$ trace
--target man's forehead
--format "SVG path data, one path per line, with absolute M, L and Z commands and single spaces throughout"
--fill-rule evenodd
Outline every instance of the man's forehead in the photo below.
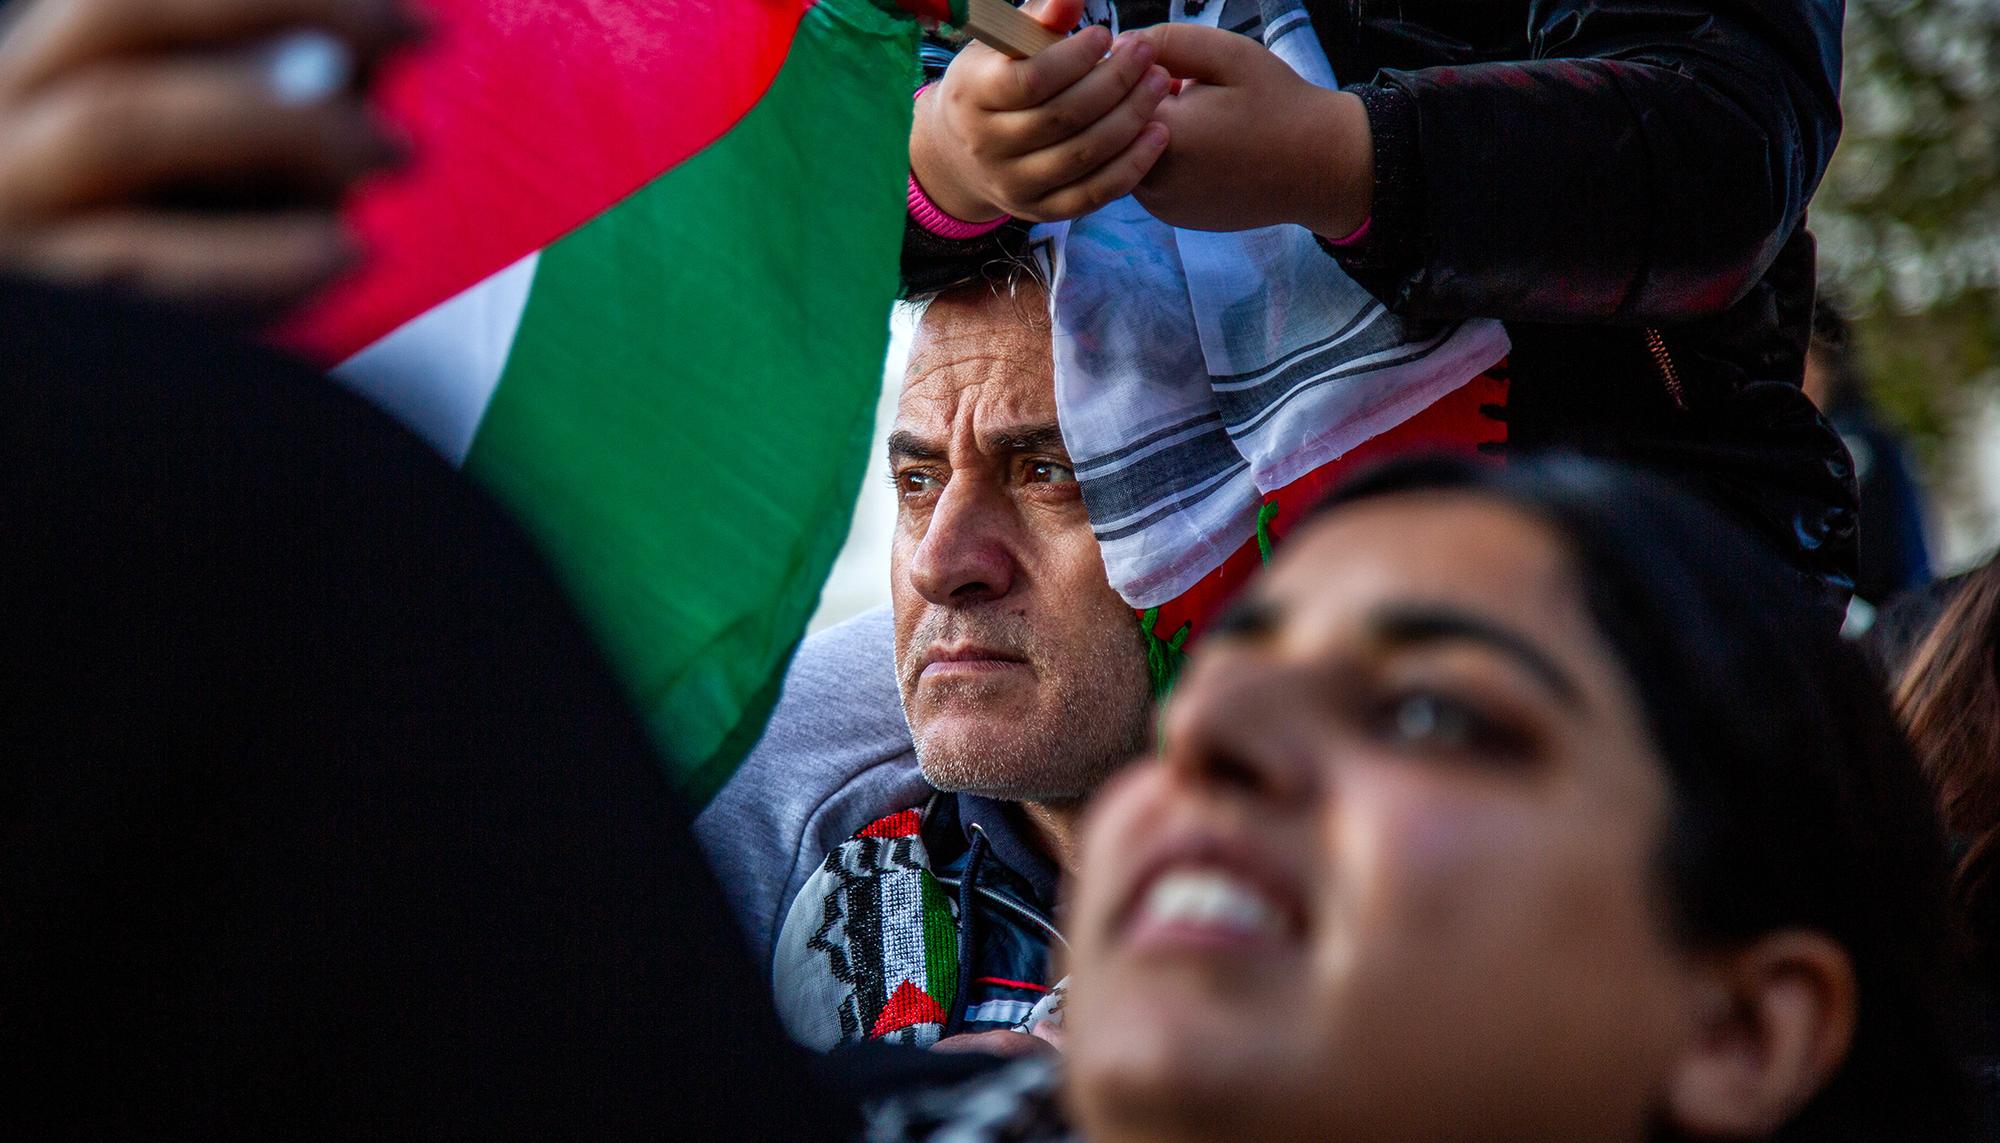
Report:
M 890 433 L 889 450 L 892 461 L 898 454 L 944 457 L 969 444 L 976 451 L 995 455 L 1028 451 L 1067 456 L 1051 401 L 1031 402 L 1008 400 L 1005 395 L 991 396 L 979 385 L 955 391 L 951 398 L 912 400 L 907 392 Z M 971 459 L 962 455 L 957 464 Z
M 1052 349 L 1048 329 L 1031 326 L 1014 312 L 1014 299 L 994 298 L 976 306 L 957 301 L 945 308 L 933 306 L 918 327 L 898 404 L 898 424 L 914 430 L 925 424 L 939 426 L 970 415 L 984 433 L 1007 422 L 1038 423 L 1053 420 L 1055 407 Z

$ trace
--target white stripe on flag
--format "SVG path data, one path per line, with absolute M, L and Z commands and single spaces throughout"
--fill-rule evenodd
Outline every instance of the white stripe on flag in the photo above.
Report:
M 967 1022 L 1017 1024 L 1026 1019 L 1032 1013 L 1034 1005 L 1029 1002 L 1005 999 L 997 999 L 984 1002 L 968 1009 L 965 1017 Z
M 506 364 L 531 289 L 539 255 L 528 256 L 409 321 L 335 368 L 334 376 L 403 422 L 455 465 L 463 463 Z

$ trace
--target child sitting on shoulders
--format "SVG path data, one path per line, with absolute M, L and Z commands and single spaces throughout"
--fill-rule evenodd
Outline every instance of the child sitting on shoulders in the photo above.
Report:
M 1504 364 L 1457 362 L 1453 385 L 1482 373 L 1503 383 L 1504 397 L 1480 401 L 1513 452 L 1560 446 L 1664 469 L 1745 523 L 1788 559 L 1834 616 L 1852 580 L 1855 496 L 1845 447 L 1799 388 L 1814 299 L 1814 253 L 1804 214 L 1838 138 L 1841 5 L 1835 0 L 1480 0 L 1154 0 L 1039 0 L 1028 12 L 1051 30 L 1083 29 L 1029 59 L 1014 60 L 980 44 L 925 51 L 935 81 L 919 94 L 911 145 L 911 224 L 905 246 L 905 288 L 917 295 L 969 279 L 995 257 L 1043 238 L 1056 244 L 1054 320 L 1086 356 L 1119 329 L 1128 284 L 1110 281 L 1076 295 L 1105 307 L 1065 325 L 1065 306 L 1085 273 L 1116 278 L 1177 243 L 1201 350 L 1229 437 L 1244 446 L 1228 397 L 1252 375 L 1217 366 L 1235 344 L 1217 320 L 1269 327 L 1270 369 L 1341 330 L 1288 328 L 1324 319 L 1290 300 L 1322 289 L 1236 289 L 1204 308 L 1203 264 L 1233 258 L 1238 277 L 1314 274 L 1252 239 L 1251 254 L 1212 254 L 1211 232 L 1296 233 L 1334 277 L 1357 284 L 1389 311 L 1405 344 L 1423 345 L 1452 323 L 1504 322 Z M 1277 481 L 1242 447 L 1261 494 Z M 1079 267 L 1075 252 L 1121 250 Z M 1165 373 L 1181 368 L 1170 347 L 1159 355 Z M 1079 377 L 1099 359 L 1069 361 Z M 1121 210 L 1126 231 L 1103 228 Z M 1137 226 L 1139 207 L 1158 229 Z

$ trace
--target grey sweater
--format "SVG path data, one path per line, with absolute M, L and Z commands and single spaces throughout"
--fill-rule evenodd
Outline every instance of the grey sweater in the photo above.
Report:
M 768 728 L 739 771 L 698 818 L 694 828 L 763 972 L 769 973 L 777 932 L 796 895 L 828 853 L 860 828 L 885 815 L 922 805 L 932 792 L 919 771 L 894 675 L 891 614 L 882 607 L 806 639 L 795 656 Z

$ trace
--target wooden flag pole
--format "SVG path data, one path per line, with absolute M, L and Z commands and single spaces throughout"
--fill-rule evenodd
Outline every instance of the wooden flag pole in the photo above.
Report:
M 1049 30 L 1006 0 L 966 0 L 966 14 L 963 29 L 981 42 L 1015 59 L 1027 58 L 1060 41 L 1064 37 Z

